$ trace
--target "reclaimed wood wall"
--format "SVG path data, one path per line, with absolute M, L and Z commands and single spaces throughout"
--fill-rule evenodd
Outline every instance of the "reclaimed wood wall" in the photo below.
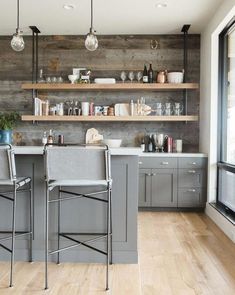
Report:
M 119 35 L 117 36 L 98 36 L 99 44 L 98 50 L 94 52 L 87 51 L 84 46 L 84 36 L 39 36 L 39 68 L 43 69 L 46 76 L 61 76 L 66 80 L 68 74 L 72 74 L 72 68 L 84 67 L 92 69 L 92 78 L 99 77 L 113 77 L 120 81 L 120 71 L 142 71 L 144 64 L 152 63 L 155 72 L 163 69 L 172 70 L 183 70 L 183 35 L 137 35 L 131 36 Z M 129 146 L 138 145 L 138 139 L 141 134 L 158 132 L 162 132 L 176 138 L 182 138 L 184 142 L 184 150 L 189 151 L 198 151 L 199 129 L 198 122 L 160 123 L 143 122 L 119 123 L 112 122 L 88 123 L 48 123 L 39 123 L 34 125 L 30 123 L 20 122 L 15 130 L 22 134 L 22 144 L 39 144 L 44 131 L 52 129 L 58 134 L 64 134 L 66 141 L 79 142 L 84 141 L 85 132 L 88 128 L 95 127 L 107 138 L 123 138 L 123 144 Z M 17 53 L 10 48 L 11 37 L 0 37 L 0 111 L 16 110 L 23 114 L 32 114 L 32 101 L 31 92 L 21 90 L 21 82 L 31 81 L 32 43 L 31 37 L 25 37 L 26 48 L 23 52 Z M 97 105 L 108 105 L 120 102 L 128 102 L 132 99 L 136 100 L 142 96 L 146 98 L 146 103 L 152 106 L 158 101 L 164 102 L 171 101 L 183 101 L 183 91 L 145 92 L 103 92 L 63 92 L 45 93 L 51 104 L 68 100 L 87 101 L 92 101 Z M 189 35 L 188 69 L 189 67 L 188 82 L 200 82 L 200 35 Z M 199 90 L 189 91 L 189 101 L 188 106 L 189 114 L 199 114 Z M 150 43 L 152 39 L 157 40 L 160 46 L 156 49 L 150 49 Z

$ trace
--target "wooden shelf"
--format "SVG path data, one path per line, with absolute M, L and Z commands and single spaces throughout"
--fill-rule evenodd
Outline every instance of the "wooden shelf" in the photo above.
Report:
M 127 83 L 105 84 L 81 84 L 59 83 L 55 84 L 45 83 L 26 83 L 22 85 L 22 89 L 28 90 L 32 89 L 39 90 L 55 90 L 53 91 L 62 90 L 72 90 L 83 91 L 90 90 L 88 91 L 109 90 L 113 91 L 124 90 L 148 90 L 152 91 L 163 90 L 169 90 L 192 89 L 198 89 L 200 84 L 194 83 L 182 83 L 178 84 L 168 83 L 163 84 L 157 83 L 148 84 L 140 83 Z
M 198 121 L 198 116 L 191 115 L 187 116 L 39 116 L 27 115 L 23 115 L 22 117 L 22 121 L 63 121 L 70 122 L 74 121 L 87 122 L 103 122 L 107 121 L 112 122 L 135 122 L 139 121 L 146 122 L 167 121 Z

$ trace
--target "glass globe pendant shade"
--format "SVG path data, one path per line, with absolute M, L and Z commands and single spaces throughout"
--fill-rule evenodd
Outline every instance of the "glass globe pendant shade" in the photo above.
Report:
M 98 40 L 96 36 L 95 35 L 91 29 L 90 32 L 87 34 L 85 42 L 85 46 L 87 49 L 87 50 L 91 51 L 95 51 L 98 47 Z
M 11 46 L 13 50 L 18 52 L 23 50 L 25 48 L 25 44 L 23 38 L 22 33 L 17 29 L 15 34 L 13 36 L 11 42 Z

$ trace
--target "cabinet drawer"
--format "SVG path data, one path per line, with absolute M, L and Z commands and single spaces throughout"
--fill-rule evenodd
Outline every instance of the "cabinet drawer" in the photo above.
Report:
M 178 192 L 178 207 L 201 207 L 205 206 L 206 200 L 206 190 L 203 188 L 188 188 L 186 189 L 179 189 Z
M 201 168 L 206 168 L 207 162 L 207 158 L 178 158 L 178 167 L 181 168 L 196 168 L 194 169 Z
M 182 188 L 187 187 L 206 187 L 206 182 L 207 182 L 205 170 L 201 169 L 195 169 L 189 168 L 191 169 L 179 169 L 178 172 L 178 187 Z
M 163 157 L 140 157 L 139 160 L 139 168 L 166 168 L 164 169 L 173 168 L 177 168 L 177 158 Z

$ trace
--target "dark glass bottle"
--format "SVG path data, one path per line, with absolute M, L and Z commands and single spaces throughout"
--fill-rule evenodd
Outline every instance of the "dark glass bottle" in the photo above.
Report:
M 143 78 L 143 83 L 148 83 L 149 82 L 148 79 L 148 73 L 146 65 L 144 65 Z
M 152 64 L 150 64 L 148 72 L 148 83 L 153 83 L 153 73 Z

